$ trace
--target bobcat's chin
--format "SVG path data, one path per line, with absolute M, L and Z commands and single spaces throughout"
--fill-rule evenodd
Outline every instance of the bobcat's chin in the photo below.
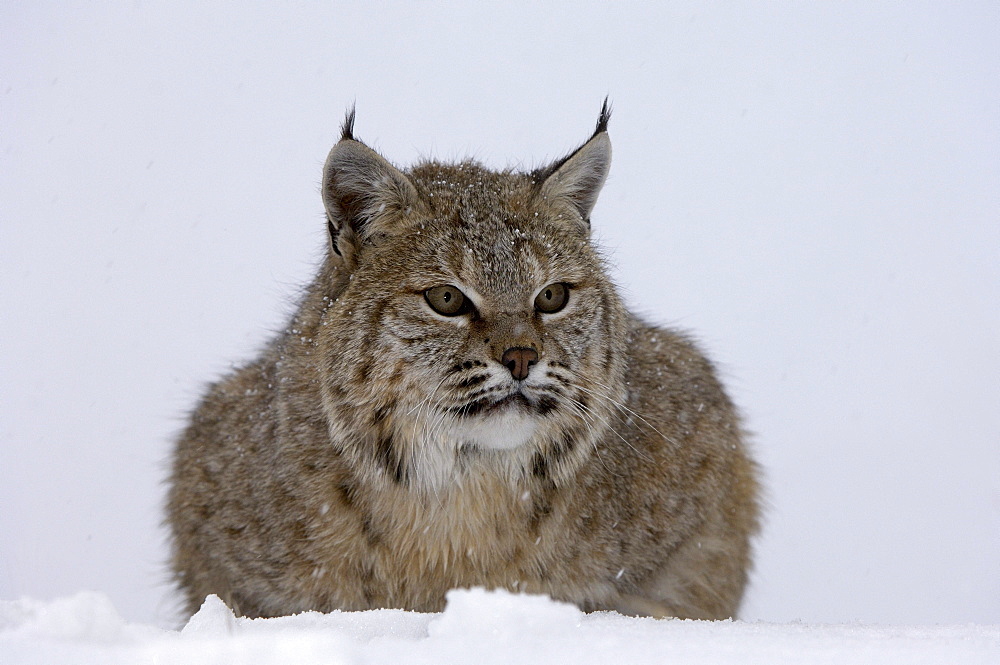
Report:
M 538 428 L 540 418 L 535 407 L 520 393 L 515 393 L 480 410 L 474 415 L 465 418 L 455 425 L 455 436 L 465 444 L 488 450 L 508 450 L 518 448 L 528 443 Z

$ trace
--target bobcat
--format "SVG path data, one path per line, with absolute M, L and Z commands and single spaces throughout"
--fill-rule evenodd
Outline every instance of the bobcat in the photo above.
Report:
M 492 171 L 471 160 L 452 165 L 429 161 L 402 172 L 354 137 L 352 108 L 323 169 L 322 190 L 329 235 L 328 254 L 288 326 L 256 360 L 211 386 L 176 446 L 168 503 L 173 569 L 191 612 L 212 592 L 246 617 L 276 616 L 307 610 L 394 608 L 439 612 L 451 588 L 477 586 L 548 595 L 590 610 L 691 618 L 726 618 L 738 611 L 750 561 L 749 541 L 758 526 L 758 484 L 738 417 L 708 361 L 685 336 L 644 322 L 626 311 L 590 238 L 590 215 L 608 173 L 611 155 L 606 101 L 592 137 L 565 158 L 534 172 Z

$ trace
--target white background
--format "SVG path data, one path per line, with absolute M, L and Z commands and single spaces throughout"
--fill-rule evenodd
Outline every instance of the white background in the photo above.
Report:
M 207 382 L 254 353 L 284 322 L 326 242 L 317 180 L 346 108 L 357 101 L 356 134 L 398 164 L 473 156 L 490 165 L 534 167 L 587 139 L 606 93 L 614 101 L 612 174 L 592 220 L 631 307 L 655 320 L 694 331 L 717 362 L 752 431 L 768 488 L 768 513 L 743 618 L 767 620 L 1000 623 L 1000 7 L 994 3 L 662 3 L 364 4 L 261 3 L 255 8 L 207 3 L 7 3 L 0 4 L 0 598 L 48 598 L 90 588 L 108 593 L 127 619 L 171 624 L 177 604 L 167 585 L 165 534 L 159 523 L 171 442 Z

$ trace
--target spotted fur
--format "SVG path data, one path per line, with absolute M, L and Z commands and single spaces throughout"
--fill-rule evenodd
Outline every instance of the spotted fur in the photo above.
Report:
M 709 618 L 731 617 L 738 609 L 750 562 L 749 541 L 757 525 L 757 481 L 737 415 L 707 360 L 681 334 L 646 324 L 626 311 L 590 238 L 589 216 L 611 164 L 606 102 L 593 137 L 566 158 L 536 172 L 491 171 L 474 162 L 426 162 L 402 172 L 355 138 L 353 109 L 324 169 L 323 194 L 329 226 L 329 253 L 286 330 L 254 361 L 212 385 L 176 446 L 168 505 L 176 579 L 192 612 L 213 592 L 246 616 L 272 616 L 307 610 L 394 608 L 440 611 L 449 588 L 475 586 L 547 594 L 589 610 L 613 609 L 632 614 Z M 463 315 L 444 316 L 431 306 L 424 292 L 441 284 L 459 288 L 472 305 Z M 570 294 L 562 310 L 545 314 L 532 306 L 537 292 L 554 283 L 567 284 Z M 526 378 L 520 381 L 502 361 L 505 350 L 532 349 Z

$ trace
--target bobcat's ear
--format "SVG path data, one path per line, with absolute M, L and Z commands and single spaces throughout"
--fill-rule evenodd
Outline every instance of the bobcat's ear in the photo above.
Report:
M 578 213 L 589 229 L 591 212 L 596 203 L 598 195 L 605 182 L 609 172 L 612 152 L 607 130 L 610 112 L 607 100 L 605 100 L 594 134 L 587 142 L 564 159 L 558 161 L 540 172 L 541 182 L 540 195 L 551 204 L 562 202 L 570 204 Z
M 342 127 L 342 138 L 331 150 L 325 162 L 322 185 L 322 195 L 327 215 L 331 249 L 350 263 L 354 262 L 361 245 L 379 234 L 390 231 L 395 216 L 418 204 L 418 193 L 408 177 L 373 150 L 353 137 L 354 112 L 351 108 Z

